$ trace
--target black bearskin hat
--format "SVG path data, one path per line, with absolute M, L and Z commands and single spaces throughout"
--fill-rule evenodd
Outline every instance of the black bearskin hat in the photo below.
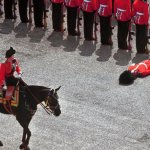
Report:
M 10 57 L 17 52 L 15 51 L 11 46 L 10 49 L 6 51 L 6 53 L 5 58 L 9 58 Z
M 136 78 L 132 75 L 131 71 L 127 70 L 125 71 L 120 75 L 119 80 L 119 84 L 126 85 L 132 84 Z

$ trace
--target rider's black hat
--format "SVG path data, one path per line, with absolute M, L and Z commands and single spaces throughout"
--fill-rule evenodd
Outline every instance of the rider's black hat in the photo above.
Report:
M 10 57 L 17 52 L 15 51 L 11 46 L 10 49 L 6 51 L 6 53 L 5 58 L 9 58 Z

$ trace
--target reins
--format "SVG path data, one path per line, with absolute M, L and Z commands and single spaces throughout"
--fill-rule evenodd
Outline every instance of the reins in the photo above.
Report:
M 28 87 L 28 86 L 20 77 L 20 79 L 24 84 L 26 87 L 28 91 L 37 103 L 41 105 L 43 108 L 49 115 L 53 113 L 52 112 L 51 110 L 46 107 L 48 106 L 46 106 L 41 102 L 39 100 L 30 90 Z

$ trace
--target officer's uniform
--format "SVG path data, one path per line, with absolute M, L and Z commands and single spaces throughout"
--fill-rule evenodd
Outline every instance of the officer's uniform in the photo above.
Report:
M 111 40 L 112 32 L 111 22 L 112 12 L 112 0 L 98 0 L 99 4 L 98 12 L 100 20 L 100 29 L 101 43 L 104 45 L 112 45 L 112 38 Z
M 90 40 L 95 40 L 95 38 L 93 36 L 93 28 L 94 18 L 95 12 L 96 12 L 98 8 L 98 4 L 97 0 L 83 0 L 82 5 L 82 7 L 81 5 L 83 11 L 84 25 L 84 36 L 85 40 L 92 41 Z
M 63 6 L 64 0 L 51 0 L 52 4 L 52 23 L 54 31 L 59 32 L 63 32 L 64 31 L 63 24 L 63 19 L 64 21 L 63 17 L 64 17 L 63 13 L 63 9 L 64 5 Z
M 114 5 L 114 13 L 118 23 L 118 31 L 117 35 L 118 39 L 118 48 L 121 49 L 126 49 L 124 50 L 128 49 L 127 38 L 129 31 L 130 24 L 131 18 L 131 4 L 130 0 L 115 0 Z
M 136 48 L 138 53 L 148 53 L 147 46 L 147 37 L 148 25 L 149 11 L 148 13 L 149 7 L 148 9 L 149 5 L 148 3 L 143 1 L 144 0 L 135 0 L 132 7 L 133 8 L 132 11 L 134 22 L 136 25 Z

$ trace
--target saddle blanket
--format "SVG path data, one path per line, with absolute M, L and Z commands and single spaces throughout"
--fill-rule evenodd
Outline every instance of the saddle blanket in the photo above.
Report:
M 18 85 L 15 89 L 14 93 L 11 100 L 11 106 L 14 107 L 18 107 L 19 101 L 19 87 Z M 6 104 L 6 103 L 7 99 L 6 101 L 5 97 L 0 97 L 0 103 Z

